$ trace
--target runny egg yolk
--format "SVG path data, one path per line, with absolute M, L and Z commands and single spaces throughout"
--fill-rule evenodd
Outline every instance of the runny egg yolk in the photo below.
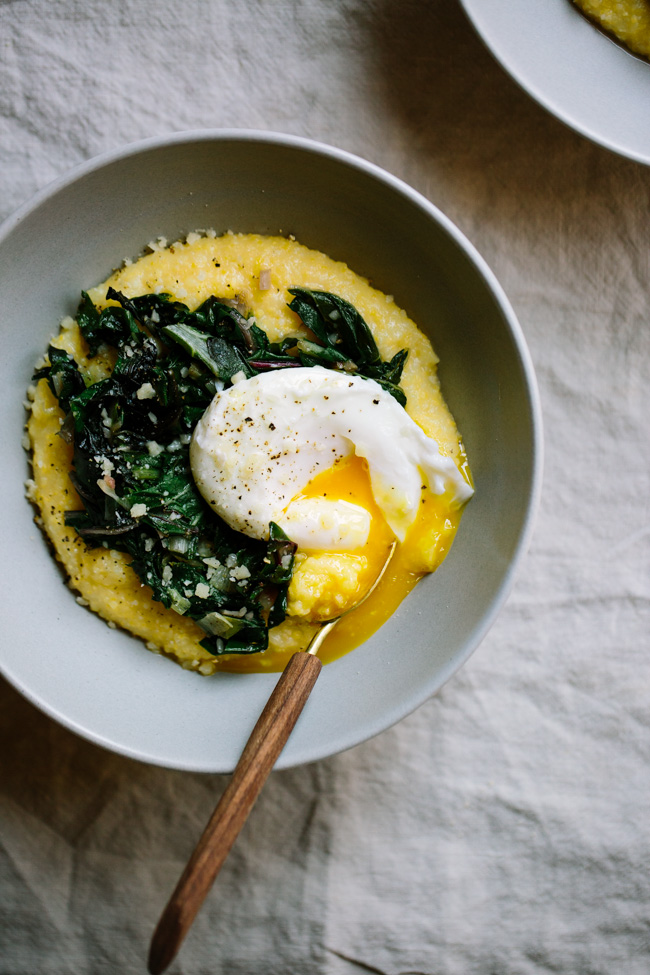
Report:
M 318 655 L 325 663 L 335 659 L 367 640 L 393 613 L 423 574 L 433 571 L 443 560 L 452 542 L 461 515 L 461 507 L 445 496 L 434 495 L 423 486 L 417 516 L 404 541 L 399 543 L 386 571 L 376 589 L 358 607 L 345 615 L 325 640 Z M 329 577 L 330 592 L 322 593 L 320 605 L 328 605 L 327 595 L 332 597 L 329 616 L 336 616 L 361 600 L 381 573 L 394 537 L 374 499 L 367 464 L 363 458 L 353 455 L 313 478 L 301 493 L 300 498 L 327 498 L 331 500 L 344 500 L 364 508 L 370 513 L 371 525 L 367 542 L 363 547 L 344 557 L 365 559 L 365 566 L 358 576 L 356 588 L 345 592 L 345 605 L 336 604 L 336 597 L 341 590 L 340 580 L 336 577 L 336 561 Z M 298 564 L 289 594 L 291 598 L 300 587 L 301 575 L 310 558 L 323 554 L 307 551 L 298 554 Z M 278 667 L 286 662 L 278 659 Z
M 373 585 L 387 558 L 394 536 L 373 496 L 368 470 L 367 462 L 356 455 L 351 455 L 314 477 L 295 500 L 324 499 L 331 501 L 346 501 L 367 511 L 370 517 L 370 525 L 366 543 L 351 551 L 331 552 L 300 546 L 296 558 L 296 566 L 289 592 L 289 611 L 301 616 L 321 620 L 335 617 L 355 605 Z M 310 571 L 313 564 L 315 572 Z
M 423 488 L 416 518 L 404 541 L 398 543 L 386 571 L 375 590 L 355 609 L 344 615 L 325 639 L 318 652 L 319 658 L 325 663 L 332 662 L 365 642 L 390 618 L 421 577 L 437 568 L 445 557 L 451 545 L 461 516 L 462 506 L 452 501 L 448 495 L 438 496 Z M 357 552 L 343 554 L 365 559 L 368 563 L 359 578 L 356 594 L 350 594 L 349 605 L 364 597 L 382 569 L 391 544 L 395 539 L 374 499 L 366 460 L 353 454 L 312 479 L 298 495 L 298 499 L 325 498 L 347 501 L 366 509 L 372 518 L 367 543 Z M 224 659 L 228 671 L 251 672 L 259 670 L 259 663 L 254 657 L 233 656 Z M 286 649 L 275 649 L 272 658 L 265 662 L 265 670 L 282 671 L 297 648 L 292 646 Z M 335 554 L 304 548 L 297 558 L 299 564 L 303 558 L 327 558 Z M 340 582 L 331 574 L 329 580 L 329 595 L 336 597 Z M 299 572 L 295 571 L 292 584 L 295 590 Z

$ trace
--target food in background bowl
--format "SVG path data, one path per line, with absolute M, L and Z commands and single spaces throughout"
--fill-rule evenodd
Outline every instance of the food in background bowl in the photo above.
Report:
M 337 616 L 358 601 L 379 573 L 393 538 L 400 542 L 391 569 L 374 594 L 323 645 L 325 661 L 351 650 L 382 624 L 417 581 L 440 564 L 451 545 L 463 504 L 473 492 L 459 432 L 441 396 L 432 346 L 404 312 L 347 267 L 288 238 L 204 232 L 167 246 L 162 239 L 150 245 L 151 252 L 83 296 L 76 319 L 66 319 L 40 370 L 28 427 L 35 469 L 29 493 L 80 601 L 109 621 L 143 637 L 147 645 L 206 675 L 218 669 L 277 670 L 312 637 L 317 620 Z
M 599 27 L 634 53 L 650 60 L 650 3 L 646 0 L 573 0 L 583 13 Z

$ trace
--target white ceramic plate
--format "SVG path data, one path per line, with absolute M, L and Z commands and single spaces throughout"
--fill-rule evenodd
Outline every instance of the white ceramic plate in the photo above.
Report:
M 481 37 L 505 70 L 537 101 L 569 126 L 595 142 L 615 152 L 650 165 L 650 64 L 633 56 L 590 24 L 568 0 L 461 0 L 467 14 Z
M 330 147 L 273 133 L 202 132 L 177 135 L 132 146 L 87 163 L 40 194 L 0 229 L 0 334 L 3 380 L 0 384 L 0 441 L 4 477 L 1 507 L 3 624 L 0 664 L 7 679 L 44 712 L 96 743 L 144 761 L 182 769 L 223 772 L 232 769 L 278 675 L 266 674 L 199 676 L 147 651 L 139 640 L 114 629 L 75 602 L 33 521 L 33 513 L 22 492 L 28 469 L 21 443 L 24 389 L 60 318 L 76 310 L 80 290 L 102 280 L 124 256 L 136 256 L 151 239 L 161 234 L 171 240 L 200 226 L 265 233 L 292 232 L 301 241 L 344 261 L 397 300 L 432 337 L 440 358 L 442 387 L 463 433 L 477 487 L 450 554 L 439 571 L 422 581 L 385 626 L 363 646 L 325 667 L 279 763 L 288 766 L 328 756 L 380 732 L 422 703 L 464 662 L 483 637 L 505 599 L 530 532 L 541 480 L 541 421 L 535 378 L 520 328 L 493 274 L 457 229 L 423 197 L 378 168 Z

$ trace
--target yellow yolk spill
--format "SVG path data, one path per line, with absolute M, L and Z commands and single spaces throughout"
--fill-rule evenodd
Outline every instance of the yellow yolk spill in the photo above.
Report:
M 324 641 L 318 655 L 325 664 L 344 655 L 364 642 L 387 621 L 422 576 L 436 570 L 450 549 L 463 509 L 451 504 L 448 498 L 433 495 L 423 487 L 420 505 L 416 519 L 403 543 L 399 543 L 384 576 L 374 592 L 357 608 L 343 618 Z M 345 500 L 366 508 L 371 516 L 371 528 L 366 546 L 354 553 L 367 557 L 368 567 L 360 578 L 357 596 L 351 602 L 359 601 L 380 573 L 394 538 L 374 500 L 366 460 L 355 455 L 340 462 L 330 469 L 316 476 L 300 494 L 299 498 L 327 497 L 331 500 Z M 282 671 L 296 647 L 286 652 L 275 652 L 262 661 L 258 655 L 247 657 L 224 656 L 220 660 L 220 669 L 239 672 Z
M 449 550 L 460 519 L 461 509 L 450 504 L 448 499 L 434 495 L 423 487 L 420 505 L 416 519 L 403 543 L 399 543 L 384 576 L 375 590 L 361 606 L 342 619 L 323 643 L 319 656 L 324 663 L 331 662 L 367 640 L 392 614 L 422 576 L 438 567 Z M 368 509 L 372 518 L 371 530 L 367 546 L 362 550 L 368 559 L 368 573 L 364 580 L 363 592 L 371 587 L 383 567 L 393 536 L 374 501 L 366 461 L 356 456 L 314 479 L 309 486 L 311 497 L 327 488 L 327 497 L 346 499 Z
M 366 545 L 348 554 L 365 557 L 367 561 L 367 569 L 360 575 L 357 592 L 349 601 L 350 606 L 358 601 L 371 586 L 381 570 L 394 536 L 388 527 L 372 493 L 366 460 L 353 455 L 313 478 L 295 500 L 323 497 L 333 501 L 344 500 L 364 508 L 371 515 L 371 527 Z M 307 554 L 316 554 L 317 550 L 306 550 Z

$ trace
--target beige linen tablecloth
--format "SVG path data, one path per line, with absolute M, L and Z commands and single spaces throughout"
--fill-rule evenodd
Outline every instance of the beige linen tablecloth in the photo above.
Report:
M 454 0 L 268 0 L 41 0 L 0 2 L 0 205 L 5 216 L 53 178 L 97 153 L 146 136 L 199 127 L 258 127 L 305 135 L 353 151 L 408 181 L 447 213 L 472 240 L 498 275 L 520 319 L 537 369 L 545 415 L 546 463 L 544 493 L 532 545 L 506 607 L 476 654 L 439 695 L 382 736 L 330 760 L 273 775 L 172 972 L 239 975 L 416 975 L 646 975 L 650 971 L 649 685 L 650 169 L 607 153 L 567 129 L 524 95 L 484 50 Z M 148 767 L 103 751 L 55 725 L 4 683 L 0 688 L 0 974 L 8 975 L 100 975 L 141 973 L 156 917 L 226 779 Z

